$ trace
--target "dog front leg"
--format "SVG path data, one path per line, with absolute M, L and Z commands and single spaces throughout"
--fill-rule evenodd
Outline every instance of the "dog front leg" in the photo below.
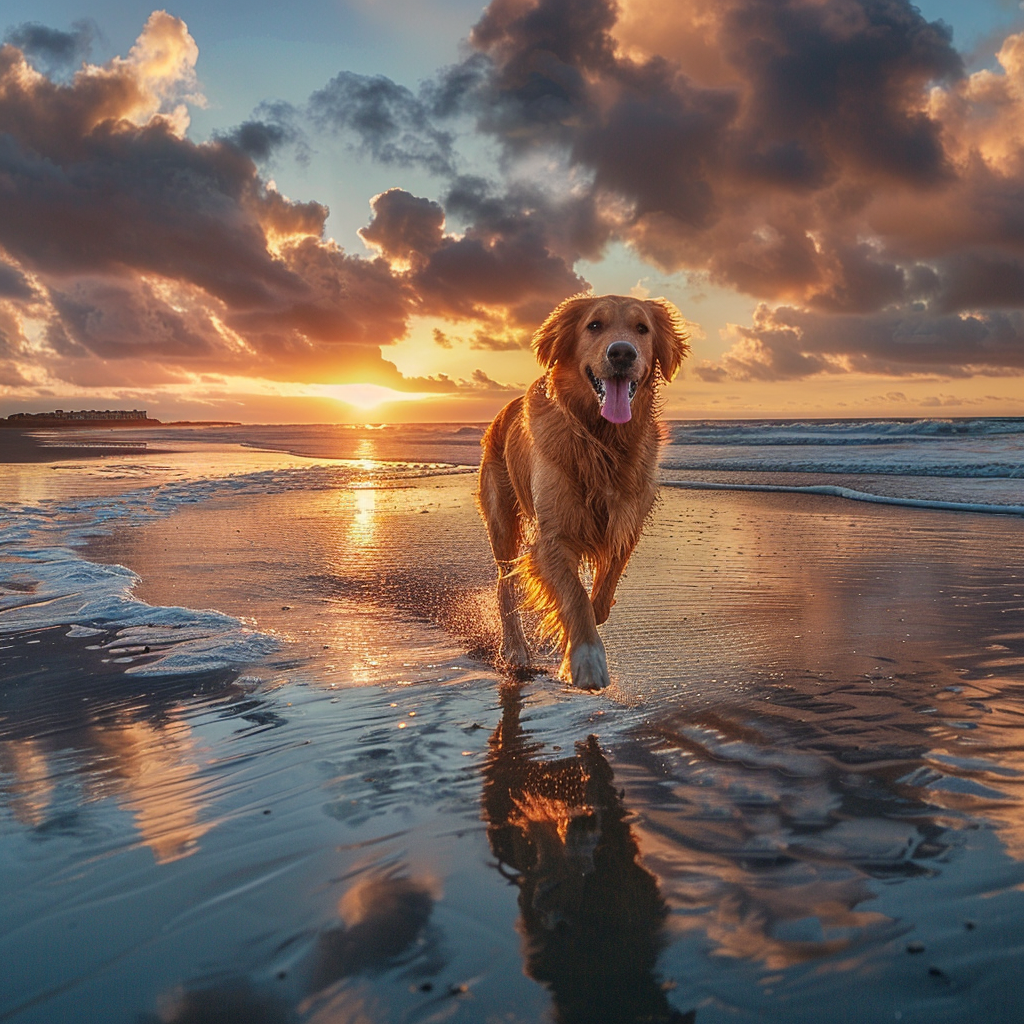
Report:
M 554 606 L 564 637 L 564 656 L 560 672 L 563 678 L 568 675 L 574 685 L 582 689 L 601 689 L 610 683 L 604 646 L 597 631 L 593 605 L 578 576 L 579 555 L 558 538 L 542 538 L 533 550 L 533 565 L 545 591 L 550 604 Z

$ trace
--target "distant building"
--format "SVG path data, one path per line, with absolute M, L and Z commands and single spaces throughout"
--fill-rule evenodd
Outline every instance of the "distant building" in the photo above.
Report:
M 74 421 L 144 421 L 148 420 L 147 410 L 95 410 L 65 411 L 59 409 L 52 412 L 40 413 L 14 413 L 7 417 L 7 421 L 11 423 L 20 422 L 30 423 L 42 420 L 55 420 L 67 422 Z

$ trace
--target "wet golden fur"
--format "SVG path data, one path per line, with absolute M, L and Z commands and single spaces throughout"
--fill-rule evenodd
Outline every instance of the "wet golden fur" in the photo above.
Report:
M 604 649 L 595 627 L 607 619 L 616 586 L 656 498 L 656 466 L 661 437 L 658 415 L 660 383 L 673 377 L 688 349 L 679 311 L 664 299 L 644 300 L 621 296 L 577 296 L 560 303 L 534 335 L 535 354 L 548 372 L 498 414 L 483 437 L 478 499 L 499 573 L 498 598 L 502 624 L 501 663 L 511 667 L 527 667 L 529 654 L 519 614 L 520 603 L 541 613 L 541 631 L 559 642 L 564 652 L 562 671 L 579 687 L 596 688 L 609 684 Z M 586 370 L 598 377 L 626 378 L 637 385 L 628 423 L 612 423 L 601 416 L 600 398 Z M 635 350 L 635 360 L 627 369 L 610 364 L 609 348 L 614 342 L 627 341 Z M 582 564 L 593 570 L 593 588 L 588 597 L 578 576 Z

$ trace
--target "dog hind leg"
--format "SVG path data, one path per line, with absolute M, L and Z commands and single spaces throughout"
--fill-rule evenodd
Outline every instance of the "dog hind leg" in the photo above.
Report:
M 514 491 L 505 466 L 497 461 L 485 460 L 480 469 L 478 503 L 487 528 L 489 540 L 498 571 L 497 596 L 502 635 L 498 659 L 502 665 L 512 668 L 526 668 L 530 665 L 528 647 L 520 615 L 516 570 L 516 562 L 522 539 L 522 524 Z
M 628 553 L 613 556 L 599 562 L 595 570 L 591 596 L 596 622 L 599 626 L 606 621 L 611 609 L 615 602 L 614 593 L 621 574 L 624 569 L 629 557 Z

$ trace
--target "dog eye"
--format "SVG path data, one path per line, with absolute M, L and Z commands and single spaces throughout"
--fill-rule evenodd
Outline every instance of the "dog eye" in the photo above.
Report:
M 641 322 L 637 324 L 637 331 L 640 335 L 648 333 L 649 329 L 646 324 Z
M 594 320 L 587 324 L 587 329 L 591 331 L 596 331 L 601 329 L 602 325 L 601 320 Z

